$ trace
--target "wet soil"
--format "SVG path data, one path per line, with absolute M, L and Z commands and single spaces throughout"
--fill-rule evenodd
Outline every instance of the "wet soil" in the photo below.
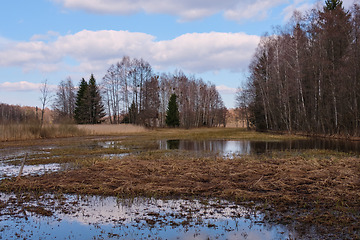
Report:
M 0 190 L 6 192 L 18 192 L 26 191 L 38 193 L 43 192 L 88 194 L 123 197 L 136 196 L 161 197 L 214 197 L 232 200 L 248 206 L 255 206 L 259 210 L 266 213 L 266 220 L 286 224 L 298 223 L 297 230 L 305 233 L 314 226 L 325 239 L 360 239 L 360 158 L 335 153 L 322 155 L 312 151 L 300 154 L 291 152 L 259 156 L 246 156 L 239 158 L 228 159 L 217 157 L 193 157 L 189 152 L 175 151 L 151 151 L 146 153 L 96 162 L 90 166 L 58 173 L 46 174 L 42 176 L 24 177 L 17 182 L 15 178 L 4 180 L 0 183 Z
M 0 142 L 0 154 L 12 149 L 14 155 L 4 160 L 8 163 L 19 164 L 24 152 L 31 151 L 28 164 L 76 163 L 74 167 L 51 173 L 47 172 L 38 176 L 23 176 L 18 180 L 10 175 L 0 180 L 0 191 L 10 193 L 30 193 L 31 197 L 47 193 L 62 194 L 66 193 L 107 196 L 114 196 L 118 198 L 130 198 L 139 196 L 161 198 L 212 198 L 227 199 L 265 214 L 264 221 L 291 225 L 295 225 L 296 231 L 311 239 L 314 228 L 320 239 L 360 239 L 360 158 L 355 155 L 326 150 L 313 150 L 267 151 L 263 154 L 235 156 L 230 159 L 214 153 L 198 154 L 189 151 L 173 150 L 146 150 L 156 148 L 158 139 L 208 139 L 211 135 L 212 139 L 254 139 L 260 142 L 265 136 L 252 133 L 230 130 L 222 131 L 212 129 L 207 131 L 201 130 L 161 131 L 142 136 L 80 137 L 59 139 L 7 142 Z M 46 206 L 38 205 L 28 205 L 25 198 L 23 202 L 19 202 L 20 210 L 12 214 L 20 216 L 25 212 L 46 216 L 52 214 Z M 9 209 L 10 201 L 0 201 L 0 210 Z M 278 141 L 284 137 L 266 135 L 267 140 Z M 129 152 L 129 148 L 134 155 L 117 157 L 118 154 Z M 105 146 L 99 146 L 99 142 L 106 142 Z
M 228 201 L 217 199 L 204 199 L 200 200 L 188 199 L 167 199 L 139 198 L 121 199 L 113 197 L 104 197 L 54 194 L 46 194 L 38 196 L 34 196 L 27 194 L 0 194 L 0 198 L 7 207 L 0 209 L 0 220 L 2 224 L 0 228 L 1 238 L 8 239 L 18 238 L 25 239 L 39 238 L 44 239 L 181 239 L 290 239 L 297 236 L 295 232 L 282 225 L 265 224 L 263 220 L 264 216 L 255 211 L 237 205 Z

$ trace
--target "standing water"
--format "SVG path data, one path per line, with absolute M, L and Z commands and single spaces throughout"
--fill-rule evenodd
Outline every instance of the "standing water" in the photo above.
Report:
M 24 199 L 19 196 L 1 194 L 0 199 L 9 205 L 5 208 L 1 208 L 0 221 L 1 219 L 0 239 L 12 239 L 16 238 L 27 239 L 288 239 L 297 235 L 282 225 L 268 225 L 264 223 L 262 215 L 227 201 L 213 200 L 206 201 L 192 200 L 163 200 L 143 198 L 139 198 L 120 200 L 111 196 L 106 198 L 68 195 L 59 197 L 48 195 L 37 199 L 27 200 L 25 206 L 16 204 Z

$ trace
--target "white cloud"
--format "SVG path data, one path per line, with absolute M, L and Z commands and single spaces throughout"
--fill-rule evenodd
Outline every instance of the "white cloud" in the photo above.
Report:
M 239 71 L 246 68 L 250 60 L 259 41 L 259 37 L 255 36 L 247 35 L 243 33 L 224 33 L 212 32 L 210 33 L 198 33 L 186 34 L 172 40 L 157 42 L 153 49 L 153 60 L 158 64 L 165 67 L 169 64 L 177 67 L 186 69 L 195 72 L 202 72 L 226 69 L 234 71 Z
M 217 89 L 219 93 L 226 94 L 235 94 L 237 92 L 237 88 L 233 88 L 223 85 L 219 85 L 221 86 L 216 86 L 216 90 Z
M 316 7 L 313 2 L 311 2 L 308 0 L 295 0 L 292 4 L 283 9 L 284 21 L 288 21 L 293 15 L 294 11 L 297 11 L 301 13 L 305 13 L 310 10 Z
M 53 31 L 49 31 L 45 34 L 37 34 L 32 36 L 30 40 L 33 41 L 43 40 L 47 41 L 56 39 L 56 38 L 61 35 L 57 32 Z
M 236 5 L 230 8 L 225 10 L 224 16 L 228 19 L 237 21 L 241 21 L 245 19 L 251 19 L 262 20 L 266 18 L 270 10 L 275 7 L 288 2 L 287 0 L 256 0 L 254 1 L 238 1 Z
M 49 42 L 42 41 L 14 42 L 9 45 L 5 48 L 0 49 L 0 67 L 14 66 L 21 67 L 24 71 L 35 70 L 39 70 L 43 72 L 50 72 L 65 68 L 70 71 L 87 72 L 105 71 L 109 65 L 118 61 L 125 55 L 136 58 L 143 58 L 148 61 L 159 70 L 163 70 L 169 68 L 178 68 L 195 73 L 199 73 L 209 71 L 224 70 L 239 71 L 246 69 L 260 38 L 256 36 L 243 33 L 221 33 L 217 32 L 203 33 L 194 33 L 182 35 L 174 39 L 165 41 L 156 41 L 155 37 L 149 34 L 123 31 L 90 31 L 84 30 L 78 33 L 58 37 L 55 41 Z M 66 61 L 67 57 L 73 59 L 79 64 L 77 66 L 69 65 Z
M 353 6 L 354 3 L 360 4 L 360 1 L 358 0 L 343 0 L 343 6 L 347 9 L 348 9 Z
M 94 13 L 103 14 L 115 14 L 124 15 L 139 12 L 171 14 L 169 15 L 179 16 L 182 21 L 189 21 L 210 16 L 217 13 L 224 13 L 225 17 L 229 19 L 238 21 L 255 17 L 258 18 L 264 18 L 272 7 L 278 6 L 280 4 L 289 2 L 286 0 L 244 0 L 240 1 L 236 0 L 180 0 L 182 1 L 176 0 L 52 0 L 59 3 L 66 8 L 83 10 Z
M 25 81 L 20 81 L 22 82 L 8 82 L 0 83 L 0 88 L 1 90 L 10 91 L 39 91 L 41 84 L 39 83 L 33 83 Z
M 38 93 L 43 85 L 43 83 L 36 83 L 25 81 L 21 81 L 19 82 L 8 82 L 0 83 L 0 91 L 10 91 L 21 92 L 38 91 Z M 51 91 L 53 91 L 57 89 L 57 86 L 55 85 L 47 84 L 48 89 Z

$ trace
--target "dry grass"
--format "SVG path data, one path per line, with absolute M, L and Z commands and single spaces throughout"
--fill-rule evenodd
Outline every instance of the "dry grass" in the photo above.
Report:
M 102 124 L 100 125 L 77 125 L 78 128 L 84 130 L 92 135 L 116 135 L 134 133 L 141 133 L 149 131 L 145 128 L 146 127 L 129 124 L 124 124 L 112 125 L 106 124 Z
M 12 124 L 0 125 L 0 141 L 26 140 L 45 138 L 71 137 L 78 136 L 86 135 L 86 132 L 77 128 L 75 125 L 67 124 L 46 124 L 41 127 L 39 123 L 32 123 L 28 124 Z
M 27 140 L 33 139 L 48 138 L 71 137 L 78 136 L 101 135 L 124 135 L 138 133 L 144 133 L 149 132 L 145 127 L 128 124 L 112 125 L 85 125 L 63 124 L 47 124 L 42 127 L 37 123 L 32 124 L 12 124 L 0 125 L 0 141 Z
M 196 158 L 184 153 L 179 153 L 152 151 L 139 156 L 133 156 L 105 161 L 94 161 L 94 165 L 62 173 L 57 173 L 36 177 L 27 177 L 17 182 L 10 180 L 3 181 L 0 185 L 0 191 L 17 191 L 21 190 L 106 195 L 121 196 L 146 196 L 169 197 L 179 196 L 204 197 L 217 197 L 234 200 L 242 203 L 253 201 L 263 203 L 264 209 L 276 209 L 269 214 L 270 221 L 278 219 L 283 223 L 291 223 L 296 220 L 302 223 L 332 228 L 336 231 L 358 234 L 360 229 L 360 159 L 348 156 L 319 156 L 305 155 L 293 156 L 285 154 L 281 157 L 268 156 L 258 157 L 248 157 L 235 159 L 209 158 Z
M 304 137 L 295 135 L 285 134 L 275 134 L 263 133 L 254 131 L 250 131 L 244 128 L 227 128 L 219 127 L 217 128 L 202 128 L 184 129 L 164 128 L 160 128 L 149 131 L 146 133 L 142 134 L 143 138 L 158 139 L 180 139 L 203 140 L 217 140 L 245 140 L 268 141 L 278 141 L 300 139 L 305 139 Z

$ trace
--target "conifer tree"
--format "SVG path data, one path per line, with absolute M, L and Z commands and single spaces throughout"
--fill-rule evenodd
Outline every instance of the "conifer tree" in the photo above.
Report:
M 166 114 L 166 122 L 167 126 L 172 127 L 177 127 L 180 125 L 179 116 L 179 112 L 177 103 L 176 98 L 177 98 L 176 94 L 172 94 L 169 101 L 168 106 L 168 108 Z
M 89 106 L 87 106 L 86 97 L 88 86 L 88 85 L 84 78 L 83 77 L 80 83 L 76 98 L 76 105 L 74 113 L 74 118 L 76 122 L 80 124 L 87 123 L 86 119 L 87 119 Z
M 340 0 L 326 0 L 325 3 L 325 10 L 335 10 L 337 7 L 342 8 L 342 3 L 344 3 Z
M 105 110 L 103 105 L 102 102 L 101 96 L 97 84 L 96 86 L 96 81 L 92 73 L 91 75 L 88 86 L 88 92 L 87 97 L 89 97 L 88 102 L 90 103 L 89 110 L 89 115 L 90 119 L 89 123 L 93 124 L 97 124 L 101 122 L 101 117 L 102 119 L 105 115 Z
M 100 93 L 93 74 L 92 74 L 88 84 L 83 77 L 82 81 L 80 82 L 79 89 L 77 95 L 76 103 L 75 116 L 74 117 L 77 123 L 82 124 L 95 124 L 100 123 L 101 119 L 105 116 L 105 112 Z

